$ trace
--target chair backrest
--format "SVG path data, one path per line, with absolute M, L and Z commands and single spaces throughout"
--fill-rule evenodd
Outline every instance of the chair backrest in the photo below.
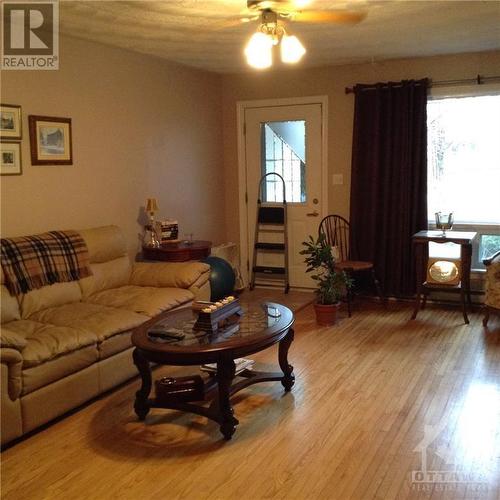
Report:
M 319 229 L 319 235 L 324 234 L 328 243 L 336 250 L 338 261 L 342 261 L 349 260 L 350 251 L 349 250 L 350 241 L 349 236 L 350 226 L 348 221 L 339 215 L 328 215 L 320 222 Z

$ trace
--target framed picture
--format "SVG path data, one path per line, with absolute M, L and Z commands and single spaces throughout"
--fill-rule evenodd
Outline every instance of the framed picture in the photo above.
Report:
M 0 104 L 0 137 L 3 139 L 21 139 L 22 133 L 21 106 L 8 104 Z
M 17 142 L 12 142 L 2 141 L 0 144 L 0 175 L 22 175 L 21 147 L 21 143 Z
M 32 165 L 73 165 L 72 153 L 71 118 L 63 118 L 39 116 L 29 115 L 29 126 L 31 157 Z

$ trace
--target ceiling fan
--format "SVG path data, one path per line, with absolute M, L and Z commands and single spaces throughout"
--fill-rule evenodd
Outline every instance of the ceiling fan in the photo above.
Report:
M 351 24 L 355 24 L 361 21 L 366 17 L 366 13 L 362 12 L 345 10 L 312 10 L 306 7 L 312 3 L 312 0 L 247 0 L 247 9 L 250 15 L 241 19 L 242 23 L 254 20 L 258 18 L 258 14 L 263 14 L 267 12 L 271 12 L 276 13 L 277 17 L 287 20 L 291 20 L 301 22 Z
M 281 20 L 320 23 L 357 24 L 367 16 L 363 12 L 332 10 L 303 10 L 312 1 L 308 0 L 247 0 L 248 16 L 240 18 L 240 22 L 250 22 L 261 18 L 261 23 L 256 32 L 250 39 L 244 51 L 249 65 L 258 69 L 269 68 L 272 64 L 272 50 L 273 46 L 279 45 L 281 50 L 281 60 L 285 63 L 297 63 L 307 51 L 296 36 L 291 36 L 287 34 Z

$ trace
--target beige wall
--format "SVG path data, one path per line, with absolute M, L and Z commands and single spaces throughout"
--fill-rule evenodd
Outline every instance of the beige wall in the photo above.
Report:
M 236 75 L 224 75 L 223 80 L 224 147 L 224 160 L 226 180 L 226 207 L 228 207 L 226 221 L 228 239 L 239 242 L 238 177 L 236 103 L 240 100 L 245 100 L 323 95 L 327 95 L 329 100 L 328 135 L 328 153 L 329 213 L 337 213 L 349 216 L 350 175 L 354 96 L 345 94 L 344 87 L 359 83 L 369 83 L 392 80 L 431 78 L 435 81 L 476 77 L 478 73 L 484 76 L 500 75 L 500 51 L 495 52 L 397 60 L 370 64 L 343 66 L 300 70 L 255 72 Z M 345 183 L 341 186 L 332 186 L 332 177 L 334 173 L 343 174 Z
M 160 215 L 178 218 L 181 233 L 193 232 L 195 237 L 220 241 L 224 240 L 224 196 L 222 151 L 221 81 L 218 75 L 174 65 L 165 61 L 118 49 L 70 38 L 62 38 L 60 42 L 61 58 L 59 71 L 2 71 L 1 102 L 21 105 L 23 114 L 23 137 L 22 141 L 23 175 L 1 178 L 1 218 L 2 234 L 8 236 L 20 235 L 60 228 L 80 228 L 108 224 L 121 225 L 127 233 L 131 254 L 137 250 L 141 225 L 137 222 L 146 197 L 155 196 L 159 199 Z M 72 118 L 74 164 L 70 166 L 32 166 L 30 160 L 28 122 L 29 114 Z
M 369 64 L 220 76 L 180 66 L 123 50 L 66 37 L 61 39 L 61 69 L 57 71 L 2 71 L 1 102 L 23 105 L 23 176 L 1 177 L 1 234 L 12 236 L 37 232 L 55 228 L 77 228 L 116 223 L 124 228 L 128 236 L 131 253 L 136 252 L 142 221 L 141 209 L 147 196 L 155 196 L 159 199 L 160 215 L 178 218 L 182 234 L 187 232 L 218 242 L 225 240 L 239 241 L 239 229 L 237 161 L 236 101 L 244 100 L 320 95 L 329 95 L 329 129 L 328 146 L 329 168 L 329 211 L 348 215 L 353 108 L 353 95 L 345 95 L 344 88 L 355 83 L 429 77 L 435 80 L 453 79 L 500 73 L 500 51 L 495 52 L 391 61 Z M 73 122 L 74 166 L 30 166 L 28 114 L 71 117 Z M 343 186 L 332 186 L 332 173 L 344 174 Z

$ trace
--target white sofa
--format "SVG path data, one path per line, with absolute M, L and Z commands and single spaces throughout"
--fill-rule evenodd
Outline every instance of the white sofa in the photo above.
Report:
M 181 263 L 131 263 L 122 231 L 115 225 L 79 231 L 87 243 L 93 275 L 79 281 L 50 285 L 17 297 L 11 296 L 4 285 L 2 272 L 1 297 L 1 442 L 4 444 L 28 432 L 137 374 L 132 361 L 131 330 L 163 311 L 188 304 L 194 299 L 208 299 L 210 294 L 209 281 L 209 265 L 197 262 Z

